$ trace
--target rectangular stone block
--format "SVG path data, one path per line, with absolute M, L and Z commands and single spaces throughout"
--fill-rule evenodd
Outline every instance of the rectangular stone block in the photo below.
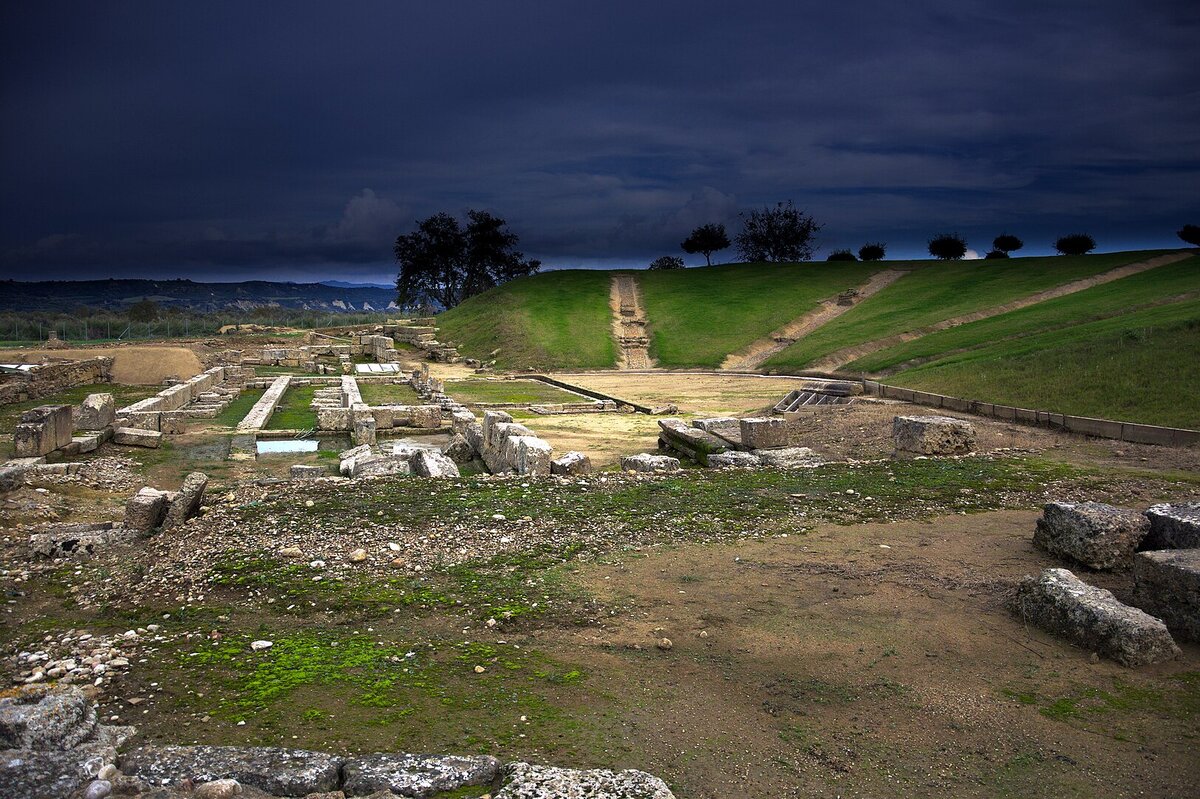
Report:
M 161 445 L 162 433 L 157 431 L 144 430 L 136 428 L 122 427 L 115 430 L 113 436 L 113 442 L 118 445 L 129 446 L 136 446 L 148 448 L 157 448 Z
M 1161 619 L 1174 634 L 1185 640 L 1200 642 L 1200 549 L 1193 549 L 1149 551 L 1135 555 L 1133 571 L 1135 584 L 1132 600 L 1139 608 Z
M 1070 503 L 1054 502 L 1045 505 L 1043 517 L 1037 521 L 1033 543 L 1052 554 L 1069 558 L 1094 569 L 1110 569 L 1130 565 L 1134 553 L 1149 530 L 1150 524 L 1142 513 L 1097 502 Z
M 80 405 L 78 414 L 75 420 L 75 429 L 85 431 L 98 431 L 111 424 L 115 421 L 116 409 L 114 397 L 112 393 L 98 393 L 88 395 Z
M 976 441 L 976 433 L 974 427 L 968 422 L 951 417 L 941 416 L 895 416 L 893 422 L 893 438 L 897 452 L 924 455 L 962 455 L 972 451 Z
M 747 449 L 766 449 L 787 447 L 794 443 L 795 426 L 782 418 L 776 417 L 759 417 L 740 419 L 741 442 Z

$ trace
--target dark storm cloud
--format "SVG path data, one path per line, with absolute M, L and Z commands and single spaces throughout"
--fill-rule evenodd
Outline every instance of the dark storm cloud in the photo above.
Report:
M 981 250 L 1002 228 L 1018 232 L 1038 251 L 1057 233 L 1086 228 L 1108 247 L 1173 244 L 1171 231 L 1199 214 L 1195 186 L 1200 185 L 1199 11 L 1186 3 L 888 3 L 872 0 L 823 9 L 796 3 L 454 3 L 205 3 L 8 4 L 0 21 L 0 269 L 16 278 L 109 274 L 217 277 L 387 277 L 394 235 L 432 212 L 482 206 L 507 217 L 528 253 L 555 265 L 639 264 L 669 251 L 697 224 L 717 220 L 736 226 L 738 210 L 790 198 L 825 222 L 825 249 L 882 238 L 897 252 L 916 252 L 931 233 L 959 229 Z

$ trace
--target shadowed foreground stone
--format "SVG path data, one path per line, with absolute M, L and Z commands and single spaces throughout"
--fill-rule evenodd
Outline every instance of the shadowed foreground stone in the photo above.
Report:
M 1119 602 L 1110 591 L 1087 585 L 1066 569 L 1051 568 L 1043 570 L 1039 577 L 1027 576 L 1018 587 L 1014 610 L 1026 622 L 1067 638 L 1081 647 L 1108 657 L 1128 667 L 1141 666 L 1174 658 L 1180 651 L 1162 621 L 1138 609 Z
M 452 791 L 469 786 L 480 786 L 490 784 L 497 778 L 501 764 L 497 759 L 487 756 L 459 757 L 395 753 L 377 753 L 352 758 L 344 764 L 342 790 L 349 797 L 365 796 L 381 790 L 388 790 L 406 797 L 424 799 L 446 791 Z
M 319 752 L 270 747 L 177 746 L 139 746 L 121 756 L 119 766 L 123 773 L 157 784 L 165 780 L 175 784 L 187 778 L 195 782 L 208 782 L 228 778 L 277 796 L 303 796 L 310 793 L 329 792 L 339 787 L 341 767 L 345 761 L 342 757 Z
M 895 448 L 898 452 L 922 455 L 962 455 L 972 451 L 976 442 L 976 431 L 971 423 L 951 417 L 939 416 L 895 416 L 893 422 L 893 436 Z
M 1142 548 L 1148 550 L 1200 548 L 1200 499 L 1187 502 L 1153 505 L 1145 514 L 1150 524 L 1150 530 L 1142 544 Z
M 1200 642 L 1200 549 L 1192 549 L 1139 552 L 1134 559 L 1134 601 L 1137 606 L 1162 619 L 1169 629 L 1185 640 Z
M 662 780 L 647 773 L 635 770 L 614 771 L 605 769 L 579 770 L 540 766 L 524 763 L 511 763 L 506 770 L 505 786 L 495 795 L 495 799 L 674 799 L 674 795 Z
M 1052 554 L 1073 559 L 1093 569 L 1110 569 L 1128 564 L 1137 548 L 1149 530 L 1149 521 L 1139 512 L 1097 502 L 1070 503 L 1054 502 L 1045 505 L 1043 517 L 1038 520 L 1033 538 L 1034 544 Z

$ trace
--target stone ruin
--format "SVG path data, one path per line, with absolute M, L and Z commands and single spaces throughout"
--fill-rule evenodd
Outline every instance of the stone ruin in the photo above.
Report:
M 50 524 L 30 536 L 30 548 L 35 557 L 50 558 L 91 556 L 101 549 L 120 544 L 128 544 L 159 531 L 164 532 L 177 529 L 200 511 L 208 481 L 207 475 L 195 471 L 186 476 L 179 491 L 164 491 L 144 486 L 127 501 L 123 522 L 75 523 Z
M 812 449 L 798 445 L 802 438 L 799 425 L 793 420 L 778 416 L 767 417 L 695 419 L 690 425 L 677 418 L 659 419 L 659 449 L 687 458 L 701 466 L 716 468 L 765 466 L 780 467 L 808 467 L 820 465 L 823 461 Z M 629 459 L 629 467 L 623 458 L 622 468 L 635 471 L 658 471 L 665 467 L 645 459 Z
M 1088 585 L 1066 569 L 1048 568 L 1037 577 L 1027 576 L 1019 586 L 1014 609 L 1023 619 L 1130 667 L 1171 659 L 1179 652 L 1171 633 L 1185 640 L 1200 641 L 1200 533 L 1200 502 L 1155 505 L 1144 513 L 1095 502 L 1073 503 L 1053 502 L 1046 505 L 1033 537 L 1034 544 L 1050 553 L 1098 570 L 1133 569 L 1132 606 L 1121 603 L 1111 592 Z
M 251 799 L 274 797 L 354 797 L 430 799 L 448 794 L 488 792 L 497 799 L 558 799 L 583 796 L 592 799 L 674 799 L 663 780 L 638 770 L 571 769 L 517 762 L 506 763 L 487 755 L 458 756 L 383 752 L 348 755 L 277 747 L 144 744 L 119 753 L 118 748 L 137 732 L 132 728 L 101 725 L 95 707 L 77 687 L 32 685 L 19 687 L 0 698 L 0 786 L 6 799 L 103 799 L 109 795 L 161 799 L 224 799 L 238 795 Z
M 896 453 L 907 455 L 940 456 L 965 455 L 973 451 L 976 443 L 976 432 L 973 425 L 963 420 L 945 416 L 896 416 L 893 421 L 893 436 Z

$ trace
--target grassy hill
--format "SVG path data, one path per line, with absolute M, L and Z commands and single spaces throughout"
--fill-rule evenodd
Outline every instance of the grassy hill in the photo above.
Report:
M 494 356 L 500 365 L 507 368 L 567 369 L 574 368 L 612 368 L 616 362 L 616 349 L 611 333 L 611 312 L 609 306 L 610 273 L 606 271 L 563 270 L 544 273 L 515 280 L 471 298 L 437 316 L 442 338 L 456 343 L 466 355 L 487 360 Z
M 1070 413 L 1200 428 L 1200 255 L 1184 260 L 859 355 L 841 370 L 886 378 L 888 382 L 972 398 Z M 830 354 L 1027 298 L 1035 294 L 1171 251 L 1140 251 L 1072 257 L 1019 258 L 995 261 L 766 264 L 732 264 L 676 271 L 636 272 L 649 322 L 652 354 L 663 368 L 717 368 L 725 357 L 768 335 L 845 289 L 863 284 L 881 268 L 900 269 L 908 273 L 768 360 L 763 371 L 798 374 Z M 611 271 L 564 271 L 546 273 L 505 284 L 439 316 L 445 338 L 455 341 L 467 355 L 487 358 L 493 350 L 502 368 L 613 368 L 617 354 L 612 335 L 609 295 Z

